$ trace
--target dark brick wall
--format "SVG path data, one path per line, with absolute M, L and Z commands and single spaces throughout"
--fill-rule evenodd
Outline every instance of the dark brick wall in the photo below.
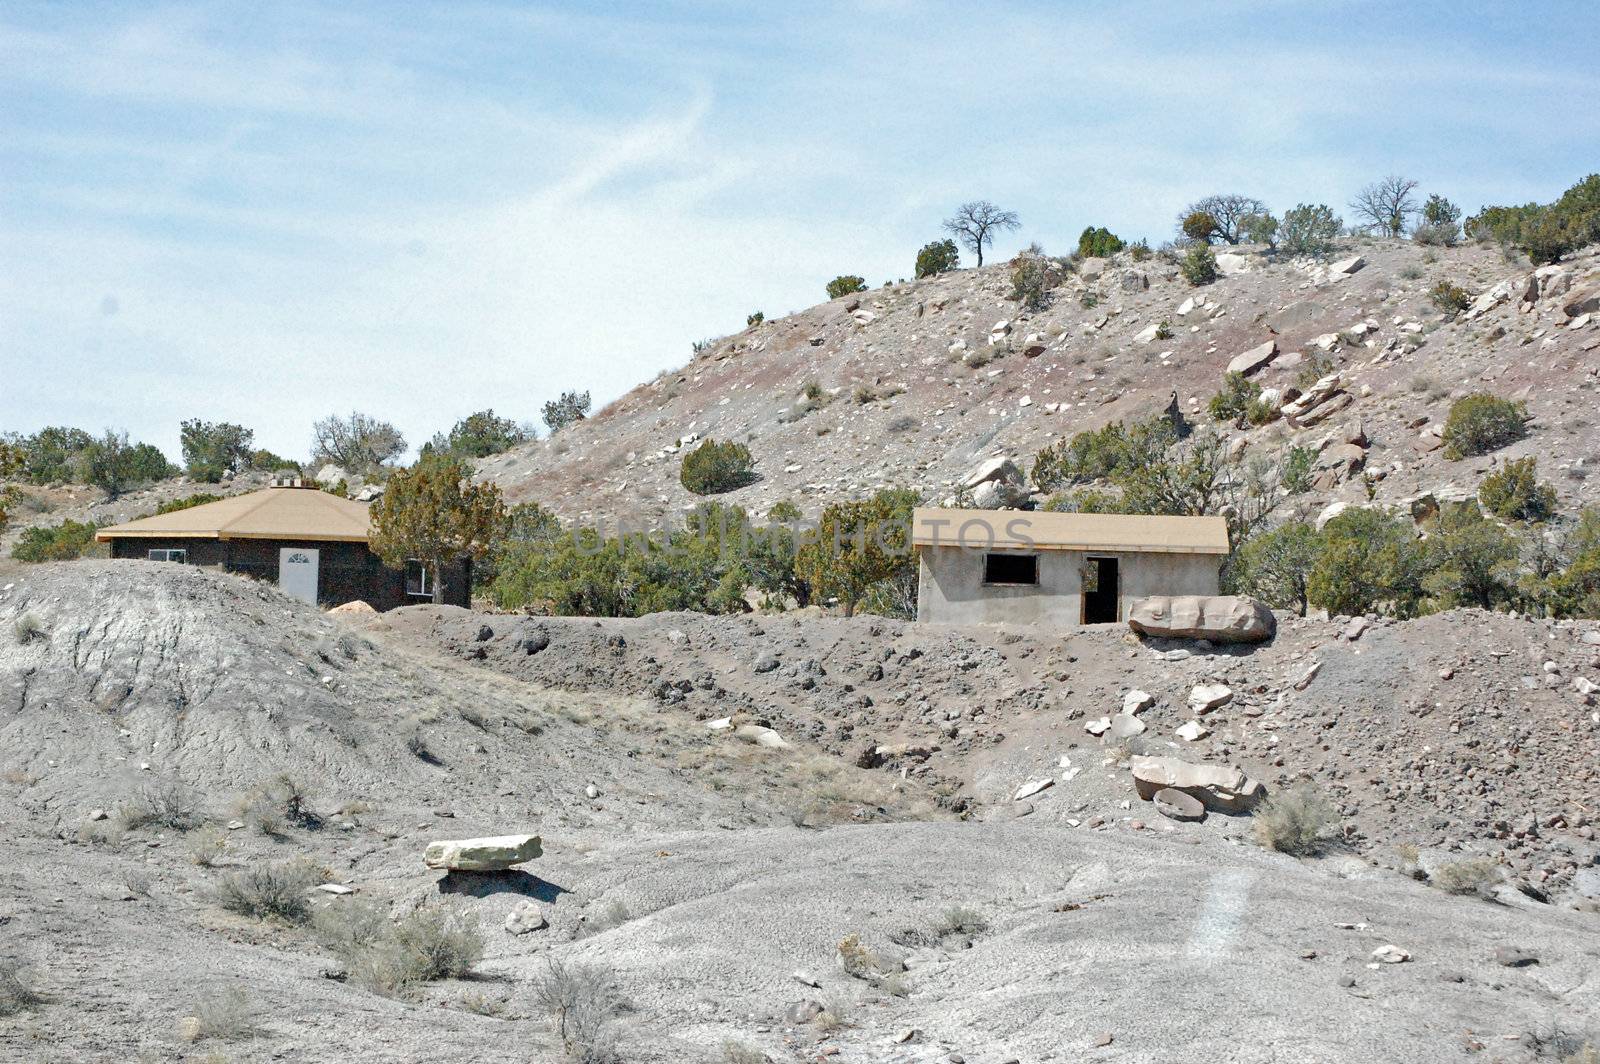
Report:
M 364 543 L 248 539 L 224 540 L 189 538 L 119 538 L 111 539 L 111 558 L 147 560 L 150 549 L 187 549 L 189 564 L 216 567 L 276 584 L 277 580 L 279 551 L 285 547 L 319 550 L 319 605 L 332 606 L 360 598 L 381 611 L 430 600 L 406 595 L 404 571 L 386 568 Z M 472 564 L 468 558 L 444 569 L 445 602 L 452 605 L 470 606 Z

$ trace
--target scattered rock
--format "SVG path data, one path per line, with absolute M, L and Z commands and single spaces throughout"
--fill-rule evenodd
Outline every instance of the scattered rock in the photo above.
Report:
M 1024 783 L 1015 793 L 1013 797 L 1013 801 L 1022 801 L 1054 785 L 1054 780 L 1049 778 L 1042 778 Z
M 1264 795 L 1264 789 L 1259 782 L 1250 779 L 1238 768 L 1190 763 L 1177 758 L 1136 756 L 1132 760 L 1131 769 L 1137 794 L 1141 799 L 1151 800 L 1158 791 L 1169 788 L 1184 792 L 1198 799 L 1209 809 L 1232 812 L 1248 809 Z
M 1191 708 L 1200 713 L 1205 713 L 1231 702 L 1234 692 L 1224 684 L 1196 685 L 1191 691 L 1188 701 Z
M 1179 727 L 1175 733 L 1178 738 L 1187 742 L 1194 742 L 1205 738 L 1210 735 L 1210 731 L 1198 721 L 1191 720 Z
M 541 906 L 532 900 L 522 900 L 515 906 L 504 922 L 504 930 L 513 935 L 522 935 L 548 927 L 548 921 Z
M 1403 963 L 1411 960 L 1411 953 L 1393 944 L 1387 944 L 1372 950 L 1371 957 L 1374 961 L 1385 964 L 1394 964 Z
M 1158 812 L 1171 819 L 1181 821 L 1200 821 L 1206 817 L 1206 806 L 1197 798 L 1181 790 L 1173 788 L 1164 788 L 1154 793 L 1152 800 Z

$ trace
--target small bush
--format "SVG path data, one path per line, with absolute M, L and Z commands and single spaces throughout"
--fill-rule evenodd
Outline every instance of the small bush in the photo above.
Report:
M 17 643 L 25 646 L 35 640 L 43 640 L 48 639 L 48 630 L 35 614 L 28 612 L 18 617 L 13 623 L 13 634 Z
M 342 961 L 348 980 L 381 995 L 406 999 L 424 982 L 465 976 L 482 958 L 485 945 L 476 917 L 441 904 L 424 906 L 396 921 L 389 920 L 382 907 L 370 901 L 347 900 L 317 914 L 314 928 L 321 944 Z
M 959 266 L 959 253 L 954 241 L 950 239 L 928 243 L 919 252 L 916 258 L 914 276 L 919 279 L 954 270 Z
M 1460 861 L 1442 864 L 1434 870 L 1430 878 L 1431 884 L 1448 893 L 1460 895 L 1476 895 L 1487 898 L 1500 879 L 1499 864 L 1490 858 L 1468 858 Z
M 224 877 L 217 887 L 217 903 L 227 911 L 259 919 L 274 917 L 292 924 L 303 924 L 312 916 L 307 894 L 322 877 L 308 859 L 299 858 L 252 866 Z
M 32 1009 L 43 1003 L 44 999 L 34 991 L 25 976 L 25 969 L 18 959 L 0 956 L 0 1016 L 8 1016 Z
M 1554 514 L 1557 502 L 1556 492 L 1550 485 L 1539 483 L 1536 476 L 1536 460 L 1532 455 L 1521 459 L 1507 462 L 1501 470 L 1486 477 L 1480 485 L 1479 498 L 1485 509 L 1501 519 L 1528 522 L 1542 522 Z
M 1254 813 L 1253 828 L 1258 842 L 1266 848 L 1293 855 L 1304 855 L 1316 852 L 1339 821 L 1338 811 L 1323 795 L 1309 784 L 1302 784 L 1266 798 Z
M 1463 397 L 1452 404 L 1442 435 L 1446 457 L 1454 459 L 1485 454 L 1501 448 L 1526 437 L 1528 417 L 1525 404 L 1503 399 L 1490 393 L 1478 392 Z
M 1301 204 L 1286 212 L 1278 232 L 1279 247 L 1290 254 L 1320 256 L 1330 253 L 1342 226 L 1342 221 L 1328 206 L 1321 204 L 1313 205 Z
M 867 290 L 867 285 L 862 277 L 853 275 L 841 275 L 826 284 L 826 291 L 829 299 L 836 299 L 846 295 L 861 292 Z
M 886 427 L 888 432 L 898 434 L 914 431 L 920 426 L 921 422 L 916 418 L 909 415 L 903 415 L 892 419 Z
M 989 925 L 985 917 L 974 909 L 964 906 L 954 906 L 945 910 L 932 927 L 936 937 L 942 938 L 954 935 L 978 935 L 987 930 Z
M 1011 273 L 1012 289 L 1011 298 L 1019 303 L 1025 310 L 1036 311 L 1043 309 L 1049 304 L 1050 292 L 1059 282 L 1059 275 L 1053 263 L 1041 255 L 1022 255 L 1015 262 Z
M 1220 227 L 1215 217 L 1208 212 L 1201 210 L 1190 211 L 1180 220 L 1180 230 L 1182 235 L 1190 241 L 1209 242 L 1218 232 Z
M 1129 246 L 1128 249 L 1131 259 L 1135 262 L 1142 262 L 1147 260 L 1152 257 L 1153 253 L 1147 240 L 1143 239 Z
M 1208 245 L 1198 243 L 1186 253 L 1180 263 L 1180 273 L 1191 286 L 1200 286 L 1212 283 L 1217 279 L 1217 266 L 1215 256 Z
M 228 850 L 229 842 L 227 832 L 219 827 L 212 826 L 196 832 L 190 839 L 190 859 L 196 866 L 208 868 L 215 867 Z
M 1227 373 L 1225 379 L 1223 389 L 1209 400 L 1209 410 L 1212 417 L 1219 422 L 1231 421 L 1241 430 L 1249 424 L 1262 424 L 1272 419 L 1274 411 L 1260 400 L 1261 388 L 1240 373 Z
M 1080 297 L 1080 306 L 1084 309 L 1093 309 L 1100 303 L 1100 296 L 1094 290 L 1085 290 Z
M 569 1058 L 577 1064 L 610 1064 L 617 1059 L 615 1031 L 616 1020 L 622 1010 L 622 1002 L 612 987 L 608 971 L 595 966 L 568 964 L 550 957 L 544 974 L 534 984 L 534 1002 L 551 1016 L 558 1036 Z
M 1080 236 L 1077 249 L 1078 255 L 1082 257 L 1109 257 L 1123 250 L 1128 245 L 1105 227 L 1086 227 Z
M 1281 487 L 1290 495 L 1302 494 L 1312 489 L 1312 474 L 1316 453 L 1312 448 L 1300 446 L 1291 446 L 1285 454 L 1280 483 Z
M 1429 299 L 1437 309 L 1448 317 L 1452 317 L 1471 306 L 1472 298 L 1466 290 L 1446 280 L 1441 280 L 1430 290 Z
M 124 827 L 130 830 L 152 825 L 181 832 L 185 832 L 199 826 L 203 819 L 195 793 L 177 778 L 158 781 L 145 787 L 137 798 L 123 805 L 119 810 L 119 817 Z
M 754 481 L 754 462 L 747 446 L 731 441 L 720 444 L 708 438 L 698 447 L 683 456 L 680 473 L 680 481 L 687 490 L 698 495 L 709 495 L 727 492 L 746 486 Z
M 183 1033 L 189 1041 L 211 1039 L 230 1041 L 253 1037 L 257 1032 L 254 1006 L 247 992 L 241 987 L 231 987 L 226 989 L 204 995 L 196 1002 L 191 1023 L 184 1026 Z
M 756 1047 L 730 1039 L 722 1042 L 722 1052 L 724 1064 L 770 1064 L 770 1059 L 765 1052 Z
M 275 837 L 282 836 L 290 826 L 315 830 L 323 825 L 323 819 L 310 809 L 308 792 L 297 779 L 285 773 L 272 778 L 246 794 L 236 805 L 236 814 L 260 833 Z
M 1154 337 L 1158 340 L 1169 340 L 1173 338 L 1174 333 L 1169 320 L 1163 319 L 1157 325 Z
M 764 322 L 764 312 L 757 311 L 747 316 L 747 328 L 756 326 Z
M 12 557 L 20 561 L 35 563 L 78 559 L 91 550 L 98 525 L 67 520 L 58 525 L 32 527 L 23 531 L 12 551 Z

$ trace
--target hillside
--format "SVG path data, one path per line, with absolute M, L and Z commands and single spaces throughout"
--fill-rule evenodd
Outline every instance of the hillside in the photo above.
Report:
M 1499 250 L 1472 246 L 1431 249 L 1405 242 L 1354 238 L 1332 256 L 1334 263 L 1358 255 L 1363 265 L 1341 274 L 1325 263 L 1275 258 L 1249 247 L 1221 249 L 1224 275 L 1208 287 L 1192 288 L 1167 260 L 1087 260 L 1057 288 L 1047 309 L 1028 313 L 1011 300 L 1010 269 L 1005 263 L 956 272 L 836 299 L 714 342 L 681 369 L 662 374 L 568 430 L 482 462 L 479 471 L 516 501 L 537 500 L 570 520 L 625 519 L 670 523 L 698 500 L 679 485 L 680 441 L 709 438 L 748 442 L 761 480 L 723 497 L 758 514 L 785 498 L 813 515 L 824 503 L 887 485 L 913 485 L 936 497 L 949 493 L 976 461 L 995 454 L 1028 460 L 1046 443 L 1116 420 L 1147 416 L 1164 408 L 1174 391 L 1191 419 L 1208 420 L 1203 409 L 1235 357 L 1274 341 L 1280 354 L 1252 377 L 1265 387 L 1289 387 L 1324 345 L 1346 394 L 1293 429 L 1282 421 L 1244 433 L 1250 453 L 1273 455 L 1292 442 L 1317 447 L 1327 468 L 1322 490 L 1298 502 L 1312 513 L 1332 499 L 1365 499 L 1359 464 L 1377 478 L 1376 501 L 1393 505 L 1423 491 L 1474 491 L 1483 472 L 1502 460 L 1534 454 L 1568 506 L 1594 501 L 1600 488 L 1586 477 L 1600 458 L 1594 438 L 1600 347 L 1600 248 L 1537 271 L 1509 264 Z M 1452 399 L 1479 389 L 1526 401 L 1535 421 L 1530 437 L 1488 458 L 1451 462 L 1441 456 L 1437 436 Z M 1456 284 L 1477 300 L 1472 310 L 1446 322 L 1428 296 L 1440 280 Z M 806 413 L 801 391 L 815 381 L 826 403 Z M 1170 322 L 1171 339 L 1144 338 L 1161 321 Z M 1355 453 L 1340 445 L 1363 436 L 1368 446 Z
M 38 1000 L 0 1011 L 0 1060 L 546 1061 L 564 1059 L 537 991 L 552 961 L 593 966 L 616 1007 L 617 1060 L 643 1062 L 1231 1060 L 1539 1061 L 1576 1049 L 1600 1026 L 1595 918 L 1595 719 L 1572 685 L 1595 668 L 1595 627 L 1459 612 L 1350 633 L 1322 621 L 1288 622 L 1272 644 L 1243 651 L 1133 644 L 1107 629 L 1032 638 L 1004 629 L 935 629 L 873 619 L 759 619 L 666 614 L 624 621 L 514 617 L 421 606 L 379 616 L 322 615 L 262 584 L 187 567 L 80 562 L 29 567 L 0 593 L 0 845 L 0 975 L 21 971 Z M 1329 788 L 1346 812 L 1343 841 L 1304 861 L 1248 843 L 1250 817 L 1167 820 L 1128 786 L 1128 754 L 1169 748 L 1189 683 L 1233 684 L 1236 700 L 1204 716 L 1214 737 L 1185 745 L 1192 758 L 1245 764 L 1273 787 L 1302 774 Z M 227 882 L 295 859 L 309 862 L 319 886 L 301 886 L 309 912 L 338 914 L 370 901 L 393 922 L 441 901 L 482 931 L 486 947 L 472 974 L 385 998 L 358 984 L 304 923 L 225 910 Z M 511 873 L 438 873 L 419 859 L 429 839 L 539 831 L 545 855 Z M 1456 896 L 1412 877 L 1400 843 L 1430 872 L 1472 853 L 1500 859 L 1508 877 L 1486 897 Z M 1115 710 L 1134 681 L 1153 695 L 1144 736 L 1091 739 L 1084 719 Z M 290 773 L 306 796 L 298 818 L 268 829 L 261 802 L 279 773 Z M 176 785 L 206 828 L 131 817 Z M 241 995 L 246 1017 L 218 1033 L 194 1020 L 226 992 Z M 782 745 L 706 724 L 724 714 L 773 727 Z M 837 958 L 848 939 L 869 952 L 846 971 Z M 200 844 L 220 832 L 228 845 L 202 862 Z M 507 920 L 531 905 L 541 920 L 533 930 Z M 1054 780 L 1020 800 L 1018 783 Z

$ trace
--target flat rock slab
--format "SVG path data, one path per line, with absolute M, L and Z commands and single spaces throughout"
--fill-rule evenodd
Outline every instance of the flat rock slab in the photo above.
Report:
M 541 839 L 538 835 L 524 834 L 456 840 L 442 840 L 429 842 L 424 854 L 424 862 L 429 868 L 453 871 L 470 871 L 481 872 L 506 870 L 516 865 L 542 856 Z
M 1170 819 L 1182 821 L 1199 821 L 1205 819 L 1206 811 L 1204 804 L 1198 799 L 1183 791 L 1172 788 L 1163 788 L 1155 793 L 1152 799 L 1158 811 Z
M 1149 637 L 1203 639 L 1221 643 L 1261 642 L 1272 638 L 1276 630 L 1275 617 L 1266 605 L 1251 598 L 1239 596 L 1152 596 L 1136 600 L 1130 610 L 1128 624 L 1135 633 Z

